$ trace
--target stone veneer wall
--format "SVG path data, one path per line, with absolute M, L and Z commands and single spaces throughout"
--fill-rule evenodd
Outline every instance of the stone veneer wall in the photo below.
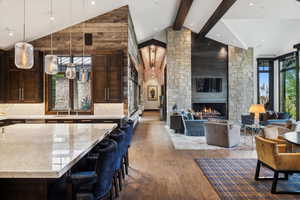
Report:
M 254 78 L 255 80 L 254 73 L 255 68 L 254 65 L 254 58 L 253 60 L 254 53 L 252 48 L 247 49 L 247 50 L 235 47 L 229 46 L 228 51 L 229 73 L 229 120 L 237 121 L 241 119 L 241 115 L 244 113 L 248 113 L 249 108 L 254 102 Z
M 167 121 L 169 125 L 170 115 L 172 112 L 172 108 L 174 104 L 177 104 L 179 110 L 191 108 L 191 62 L 191 31 L 186 29 L 182 29 L 181 31 L 175 31 L 169 28 L 167 31 L 167 92 Z
M 141 59 L 138 47 L 138 42 L 136 36 L 134 26 L 131 17 L 129 13 L 128 22 L 128 72 L 128 107 L 127 105 L 129 115 L 133 114 L 138 108 L 139 103 L 141 102 L 138 102 L 139 98 L 138 91 L 134 89 L 139 86 L 136 85 L 138 84 L 138 80 L 134 80 L 131 73 L 133 67 L 135 67 L 138 72 L 139 68 L 144 66 L 140 66 L 141 62 Z M 134 61 L 130 63 L 130 59 Z

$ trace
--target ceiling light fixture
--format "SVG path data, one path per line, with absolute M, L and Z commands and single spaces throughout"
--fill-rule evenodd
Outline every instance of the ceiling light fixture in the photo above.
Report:
M 88 81 L 89 79 L 89 72 L 87 68 L 86 70 L 84 64 L 85 48 L 85 31 L 84 33 L 85 27 L 85 21 L 83 22 L 83 26 L 82 31 L 83 29 L 82 36 L 82 63 L 79 73 L 79 80 L 84 83 Z M 85 19 L 85 0 L 82 0 L 83 7 L 82 12 L 83 10 L 83 16 Z
M 254 4 L 255 3 L 251 2 L 250 1 L 249 6 L 254 6 Z
M 71 58 L 70 64 L 69 62 L 67 65 L 67 68 L 65 74 L 66 78 L 69 79 L 75 79 L 76 77 L 76 66 L 73 62 Z M 70 51 L 70 56 L 72 59 L 72 28 L 70 28 L 70 34 L 69 32 L 70 38 L 70 47 L 69 45 Z M 70 0 L 70 24 L 72 24 L 72 8 L 73 10 L 72 4 L 72 0 Z
M 14 33 L 11 31 L 7 34 L 11 37 L 13 37 Z
M 97 3 L 93 0 L 91 1 L 91 5 L 95 5 Z
M 53 54 L 53 35 L 52 30 L 50 35 L 51 37 L 50 45 L 51 50 L 51 54 L 45 56 L 44 70 L 46 74 L 53 75 L 57 74 L 58 72 L 58 60 L 57 56 Z M 50 0 L 50 14 L 52 17 L 52 11 L 53 9 L 52 4 L 52 0 Z
M 26 13 L 25 0 L 23 0 L 24 7 L 23 14 L 23 23 L 23 41 L 15 44 L 15 64 L 17 68 L 22 69 L 30 69 L 33 67 L 34 63 L 34 49 L 32 45 L 26 42 L 25 43 L 26 35 L 25 37 L 26 31 L 26 23 L 25 25 L 26 19 L 25 21 Z

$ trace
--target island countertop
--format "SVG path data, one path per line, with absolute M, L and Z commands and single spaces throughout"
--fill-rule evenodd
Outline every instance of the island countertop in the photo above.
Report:
M 17 124 L 9 126 L 0 129 L 0 178 L 59 178 L 65 173 L 85 155 L 108 134 L 115 128 L 117 127 L 117 124 Z
M 0 120 L 15 120 L 24 119 L 31 120 L 35 120 L 42 119 L 40 120 L 47 119 L 123 119 L 127 116 L 123 115 L 1 115 L 0 118 Z

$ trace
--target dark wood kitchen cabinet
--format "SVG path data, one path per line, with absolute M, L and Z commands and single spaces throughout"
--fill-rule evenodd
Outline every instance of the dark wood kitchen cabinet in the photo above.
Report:
M 34 65 L 31 69 L 25 70 L 20 69 L 16 68 L 14 60 L 14 51 L 10 51 L 5 53 L 5 70 L 4 75 L 5 73 L 4 87 L 6 88 L 5 93 L 5 103 L 39 103 L 43 102 L 43 53 L 39 51 L 34 51 Z
M 123 72 L 123 51 L 105 51 L 93 56 L 93 62 L 92 60 L 93 70 L 93 91 L 94 103 L 121 103 L 123 100 L 123 78 L 122 80 Z

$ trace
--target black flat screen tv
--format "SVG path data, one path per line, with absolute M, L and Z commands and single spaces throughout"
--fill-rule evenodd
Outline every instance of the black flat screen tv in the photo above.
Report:
M 196 88 L 197 92 L 202 93 L 217 93 L 222 92 L 222 78 L 197 78 L 196 81 Z

